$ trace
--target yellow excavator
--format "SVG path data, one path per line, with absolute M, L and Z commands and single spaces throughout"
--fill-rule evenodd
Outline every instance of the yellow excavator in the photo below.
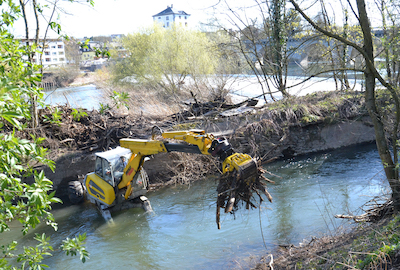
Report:
M 143 164 L 147 158 L 158 153 L 175 151 L 180 152 L 209 155 L 219 158 L 222 162 L 222 175 L 234 174 L 234 182 L 240 180 L 244 183 L 254 182 L 259 175 L 257 163 L 252 157 L 246 154 L 236 153 L 225 138 L 217 138 L 203 130 L 178 131 L 164 132 L 158 127 L 154 127 L 152 131 L 152 138 L 148 140 L 138 139 L 120 139 L 120 147 L 104 152 L 96 153 L 95 170 L 85 176 L 81 190 L 78 189 L 76 183 L 70 186 L 70 199 L 74 200 L 79 199 L 86 195 L 86 199 L 95 204 L 106 220 L 112 220 L 111 212 L 134 207 L 142 207 L 147 211 L 152 211 L 149 200 L 144 196 L 148 190 L 149 186 L 148 176 L 143 168 Z M 234 202 L 235 196 L 231 196 L 225 208 L 225 212 L 231 212 Z M 161 135 L 163 139 L 159 140 L 155 139 L 155 135 Z

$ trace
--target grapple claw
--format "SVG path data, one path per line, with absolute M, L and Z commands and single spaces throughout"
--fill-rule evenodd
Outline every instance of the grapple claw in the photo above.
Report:
M 217 203 L 217 216 L 216 218 L 219 229 L 220 227 L 219 218 L 220 212 L 218 209 L 225 208 L 225 213 L 234 213 L 239 207 L 239 201 L 245 204 L 247 209 L 257 207 L 255 202 L 254 193 L 258 195 L 261 203 L 263 200 L 260 194 L 264 194 L 271 203 L 272 201 L 272 196 L 268 193 L 267 188 L 265 183 L 260 180 L 264 179 L 262 174 L 265 173 L 265 169 L 260 168 L 258 162 L 254 159 L 247 155 L 235 153 L 226 159 L 223 164 L 223 170 L 224 174 L 220 177 L 217 189 L 218 194 Z

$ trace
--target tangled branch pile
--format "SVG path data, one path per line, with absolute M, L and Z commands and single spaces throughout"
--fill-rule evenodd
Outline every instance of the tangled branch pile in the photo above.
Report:
M 147 137 L 151 127 L 150 120 L 143 117 L 131 117 L 124 115 L 113 113 L 108 111 L 102 114 L 95 110 L 90 111 L 85 109 L 74 109 L 67 105 L 63 105 L 56 107 L 47 107 L 40 110 L 39 127 L 32 129 L 18 135 L 21 137 L 30 139 L 29 133 L 34 134 L 35 136 L 44 138 L 43 146 L 54 151 L 58 151 L 64 149 L 78 150 L 87 152 L 108 150 L 111 147 L 119 146 L 119 139 L 124 138 L 143 138 Z M 8 132 L 12 132 L 11 128 Z
M 226 213 L 233 213 L 239 209 L 239 204 L 245 204 L 246 209 L 253 208 L 257 208 L 256 204 L 257 204 L 254 193 L 258 196 L 260 205 L 264 200 L 261 194 L 264 194 L 271 203 L 272 201 L 272 197 L 269 193 L 266 186 L 266 182 L 275 183 L 263 175 L 266 171 L 261 168 L 260 160 L 258 161 L 253 159 L 238 171 L 235 170 L 231 172 L 224 174 L 220 177 L 217 189 L 218 195 L 217 200 L 216 221 L 219 230 L 221 228 L 220 219 L 220 209 L 224 208 Z
M 347 215 L 339 214 L 334 216 L 337 218 L 352 219 L 356 222 L 376 222 L 380 220 L 384 217 L 391 215 L 395 212 L 393 200 L 388 198 L 382 199 L 384 198 L 376 197 L 365 203 L 362 207 L 364 213 L 360 215 Z

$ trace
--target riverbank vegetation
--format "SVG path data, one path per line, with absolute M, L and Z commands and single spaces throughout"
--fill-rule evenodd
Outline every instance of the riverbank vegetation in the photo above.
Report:
M 66 107 L 44 107 L 38 110 L 42 95 L 40 85 L 45 79 L 42 66 L 34 65 L 32 57 L 36 49 L 43 52 L 44 46 L 40 49 L 38 19 L 33 44 L 29 43 L 28 18 L 25 13 L 26 3 L 15 5 L 10 2 L 2 12 L 0 31 L 1 78 L 0 83 L 0 111 L 1 125 L 0 168 L 1 232 L 11 229 L 10 223 L 15 220 L 22 223 L 24 233 L 42 221 L 57 228 L 51 213 L 51 203 L 59 202 L 51 191 L 53 183 L 33 168 L 36 164 L 44 164 L 52 168 L 54 164 L 46 155 L 49 148 L 55 158 L 57 151 L 70 150 L 88 153 L 107 149 L 118 145 L 118 139 L 123 137 L 147 138 L 153 125 L 168 129 L 206 128 L 212 132 L 219 132 L 229 137 L 236 148 L 266 161 L 296 155 L 288 139 L 294 126 L 304 129 L 317 125 L 323 126 L 346 121 L 363 121 L 374 128 L 378 149 L 392 193 L 386 204 L 388 210 L 398 210 L 400 206 L 400 193 L 398 161 L 398 131 L 400 122 L 398 28 L 396 24 L 396 3 L 379 2 L 379 7 L 383 28 L 383 38 L 377 46 L 364 0 L 357 0 L 355 6 L 344 6 L 345 18 L 342 28 L 333 24 L 323 3 L 320 17 L 315 19 L 309 16 L 295 0 L 289 0 L 293 8 L 288 13 L 287 4 L 280 0 L 273 0 L 266 4 L 255 1 L 263 19 L 258 26 L 255 19 L 241 19 L 239 13 L 227 6 L 237 31 L 222 27 L 210 34 L 184 30 L 176 26 L 168 30 L 155 27 L 126 37 L 122 41 L 129 53 L 125 59 L 115 59 L 112 76 L 105 69 L 95 73 L 101 80 L 101 87 L 108 92 L 109 100 L 101 104 L 99 112 Z M 292 248 L 274 263 L 277 269 L 280 262 L 297 268 L 339 267 L 368 268 L 392 264 L 396 265 L 399 246 L 397 233 L 399 221 L 395 219 L 367 227 L 376 235 L 358 237 L 356 230 L 353 243 L 341 242 L 342 246 L 358 250 L 345 253 L 334 245 L 335 240 L 327 239 L 314 240 L 306 245 L 316 253 L 307 262 L 300 248 L 300 257 L 291 256 Z M 301 43 L 323 36 L 327 51 L 316 50 L 309 58 L 329 67 L 318 73 L 306 74 L 312 77 L 329 72 L 335 80 L 338 92 L 312 94 L 302 98 L 289 95 L 287 82 L 289 56 L 299 52 L 300 47 L 287 49 L 290 34 Z M 227 80 L 232 74 L 244 72 L 254 74 L 262 88 L 265 106 L 256 109 L 251 98 L 238 105 L 229 101 Z M 16 258 L 22 269 L 29 267 L 44 267 L 40 261 L 53 250 L 45 235 L 34 238 L 40 243 L 35 247 L 29 247 L 19 254 L 15 252 L 16 242 L 2 247 L 4 256 L 0 258 L 0 267 L 12 269 L 9 258 Z M 217 167 L 190 167 L 192 156 L 176 155 L 168 175 L 158 176 L 170 183 L 183 183 L 204 177 L 205 172 L 217 171 Z M 64 240 L 61 248 L 68 254 L 80 254 L 82 262 L 88 254 L 82 244 L 84 237 Z M 8 31 L 18 16 L 22 16 L 25 23 L 27 44 L 19 44 Z M 351 91 L 348 72 L 363 73 L 363 92 Z M 54 78 L 56 85 L 66 83 L 76 75 L 76 71 L 60 70 Z M 54 11 L 45 28 L 61 33 L 60 25 L 53 20 Z M 348 13 L 355 15 L 359 32 L 349 30 Z M 43 11 L 42 6 L 32 1 L 33 13 L 37 19 Z M 375 62 L 375 57 L 384 55 L 384 73 Z M 227 114 L 223 112 L 246 107 L 247 113 Z M 367 253 L 358 243 L 371 243 Z M 319 248 L 326 245 L 331 249 L 325 255 Z M 379 94 L 376 90 L 376 80 L 383 88 Z M 33 183 L 29 184 L 23 181 L 29 176 L 33 178 Z M 350 46 L 356 53 L 346 56 Z M 283 95 L 279 102 L 276 93 Z M 276 103 L 268 103 L 268 96 Z M 379 46 L 379 52 L 374 54 L 374 49 Z M 111 78 L 119 85 L 111 84 Z M 392 25 L 386 23 L 389 17 Z M 368 115 L 369 120 L 361 119 Z
M 23 235 L 43 222 L 57 230 L 57 225 L 51 212 L 52 204 L 62 202 L 54 196 L 53 183 L 41 172 L 36 171 L 34 167 L 37 164 L 45 164 L 54 170 L 54 162 L 47 157 L 48 150 L 41 145 L 43 138 L 32 135 L 27 140 L 17 136 L 16 132 L 24 132 L 31 134 L 27 129 L 30 120 L 34 117 L 32 105 L 41 99 L 43 94 L 38 85 L 42 79 L 38 71 L 39 67 L 22 58 L 26 49 L 8 33 L 4 27 L 8 27 L 13 24 L 12 15 L 5 24 L 0 26 L 0 119 L 0 213 L 0 233 L 12 230 L 20 230 Z M 41 269 L 46 266 L 41 263 L 44 257 L 50 255 L 54 250 L 49 238 L 44 234 L 33 237 L 37 244 L 24 248 L 18 247 L 16 241 L 1 244 L 0 268 L 5 269 L 15 269 L 15 264 L 22 269 L 32 268 Z M 70 255 L 79 255 L 82 261 L 86 260 L 88 253 L 83 245 L 85 235 L 63 240 L 58 248 Z M 19 9 L 15 7 L 12 11 L 15 15 L 19 15 Z M 31 176 L 33 180 L 30 184 L 23 180 Z
M 400 239 L 399 235 L 400 223 L 400 217 L 397 215 L 393 216 L 386 216 L 375 223 L 365 223 L 361 224 L 350 232 L 340 233 L 333 237 L 326 237 L 314 238 L 302 243 L 300 247 L 291 245 L 279 248 L 272 258 L 268 256 L 262 259 L 263 263 L 258 265 L 254 269 L 339 269 L 397 269 L 400 265 L 400 258 L 399 254 L 400 246 Z

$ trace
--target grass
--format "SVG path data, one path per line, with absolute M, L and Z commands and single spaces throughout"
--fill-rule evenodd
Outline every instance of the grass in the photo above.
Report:
M 363 94 L 358 92 L 354 92 L 345 94 L 334 92 L 317 92 L 315 93 L 300 97 L 291 97 L 268 105 L 267 107 L 269 111 L 273 112 L 276 118 L 289 123 L 295 123 L 305 125 L 316 123 L 331 123 L 346 119 L 350 119 L 367 113 L 364 107 Z

